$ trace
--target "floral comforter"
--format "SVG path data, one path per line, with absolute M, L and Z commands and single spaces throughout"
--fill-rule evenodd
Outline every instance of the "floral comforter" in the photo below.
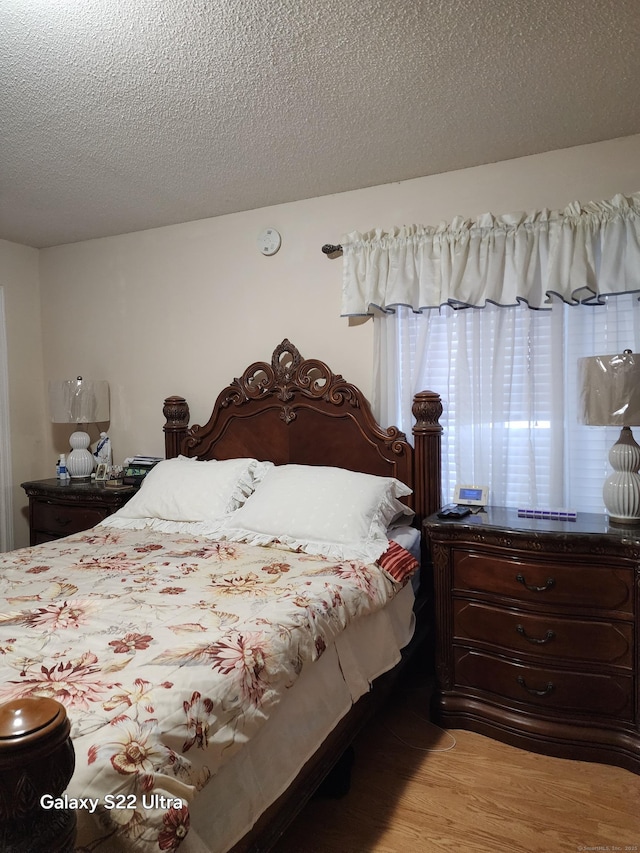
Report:
M 0 701 L 31 695 L 51 696 L 65 704 L 71 720 L 77 767 L 65 803 L 85 811 L 81 823 L 91 824 L 90 840 L 80 837 L 81 850 L 110 851 L 119 837 L 127 849 L 143 851 L 176 850 L 189 830 L 189 802 L 215 772 L 257 731 L 309 661 L 315 660 L 352 619 L 381 608 L 400 589 L 380 568 L 352 561 L 336 563 L 302 553 L 146 531 L 125 531 L 101 526 L 63 540 L 6 554 L 0 564 Z

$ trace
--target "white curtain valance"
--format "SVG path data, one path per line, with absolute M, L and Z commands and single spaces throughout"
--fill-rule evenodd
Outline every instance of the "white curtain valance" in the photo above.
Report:
M 435 227 L 415 225 L 394 229 L 387 233 L 377 230 L 362 234 L 354 232 L 342 238 L 343 258 L 343 316 L 372 314 L 377 309 L 388 312 L 396 305 L 406 305 L 417 311 L 449 304 L 455 306 L 483 306 L 488 302 L 503 306 L 526 303 L 532 308 L 545 308 L 554 294 L 568 303 L 597 302 L 605 296 L 640 290 L 640 192 L 628 197 L 619 194 L 609 201 L 590 202 L 584 206 L 575 201 L 563 210 L 553 211 L 545 210 L 496 216 L 488 213 L 470 221 L 459 217 Z

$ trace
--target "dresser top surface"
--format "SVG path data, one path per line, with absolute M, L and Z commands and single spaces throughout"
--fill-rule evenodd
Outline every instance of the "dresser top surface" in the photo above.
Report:
M 59 496 L 57 497 L 72 496 L 102 495 L 111 496 L 123 493 L 127 494 L 137 492 L 137 487 L 132 485 L 124 488 L 114 489 L 94 480 L 62 480 L 55 478 L 22 482 L 21 487 L 29 493 Z
M 626 540 L 640 546 L 640 526 L 628 527 L 610 524 L 607 516 L 603 514 L 585 513 L 578 512 L 576 521 L 520 517 L 516 508 L 486 507 L 483 511 L 469 515 L 462 519 L 440 519 L 436 513 L 425 520 L 425 529 L 430 530 L 441 529 L 467 531 L 502 531 L 511 533 L 540 534 L 547 536 L 556 534 L 564 538 L 569 534 L 609 536 L 615 539 Z

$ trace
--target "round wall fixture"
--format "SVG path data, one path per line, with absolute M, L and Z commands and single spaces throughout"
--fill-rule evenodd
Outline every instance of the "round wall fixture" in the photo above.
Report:
M 281 245 L 281 236 L 278 231 L 272 228 L 267 228 L 260 233 L 258 237 L 257 243 L 259 251 L 265 255 L 268 256 L 275 254 L 279 249 Z

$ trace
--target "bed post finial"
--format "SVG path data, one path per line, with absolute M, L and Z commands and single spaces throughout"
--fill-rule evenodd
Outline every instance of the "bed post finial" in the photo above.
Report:
M 188 405 L 185 399 L 179 396 L 172 396 L 165 399 L 163 409 L 163 413 L 166 419 L 166 422 L 163 428 L 165 435 L 165 457 L 168 459 L 179 456 L 181 443 L 187 432 L 190 414 Z
M 441 441 L 442 427 L 439 422 L 443 409 L 440 396 L 435 392 L 425 390 L 417 393 L 414 397 L 412 411 L 416 420 L 412 431 L 415 438 L 415 463 L 416 479 L 414 492 L 415 508 L 419 517 L 423 518 L 437 511 L 441 506 Z
M 71 853 L 75 849 L 76 823 L 76 811 L 69 809 L 50 809 L 42 804 L 41 798 L 47 794 L 53 799 L 61 797 L 74 773 L 75 755 L 70 736 L 70 723 L 63 705 L 48 697 L 27 696 L 12 700 L 0 706 L 0 849 L 9 853 Z

